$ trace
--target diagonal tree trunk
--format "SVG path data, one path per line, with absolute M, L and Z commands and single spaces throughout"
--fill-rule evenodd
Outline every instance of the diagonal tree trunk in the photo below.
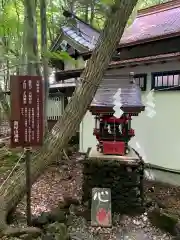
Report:
M 93 53 L 81 77 L 81 85 L 75 91 L 61 119 L 57 123 L 47 137 L 42 148 L 37 152 L 34 155 L 31 162 L 31 178 L 34 183 L 37 179 L 52 162 L 54 157 L 62 150 L 65 144 L 67 144 L 71 137 L 75 132 L 87 110 L 87 109 L 93 98 L 101 81 L 105 71 L 115 51 L 117 45 L 122 35 L 128 19 L 133 9 L 137 2 L 137 0 L 116 0 L 111 10 L 111 14 L 105 24 L 104 30 L 101 35 L 101 40 Z M 2 231 L 7 229 L 6 220 L 7 213 L 15 207 L 23 196 L 24 196 L 26 188 L 25 181 L 25 170 L 23 166 L 11 179 L 9 179 L 0 191 L 0 229 Z

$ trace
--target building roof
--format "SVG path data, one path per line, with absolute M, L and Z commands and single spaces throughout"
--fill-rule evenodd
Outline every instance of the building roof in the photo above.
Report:
M 133 81 L 133 76 L 127 75 L 112 74 L 110 70 L 104 76 L 102 81 L 89 108 L 91 112 L 105 112 L 112 113 L 114 112 L 113 108 L 115 104 L 114 105 L 115 98 L 114 100 L 114 95 L 117 94 L 118 89 L 121 89 L 121 93 L 118 96 L 122 99 L 117 101 L 122 103 L 121 109 L 125 112 L 139 112 L 143 111 L 145 107 L 144 106 L 141 101 L 141 91 L 139 87 Z
M 110 63 L 108 69 L 125 67 L 135 65 L 147 64 L 154 63 L 158 62 L 171 61 L 175 60 L 180 59 L 180 52 L 175 52 L 177 53 L 160 54 L 160 55 L 137 58 L 125 60 L 113 61 Z M 72 78 L 79 78 L 84 69 L 82 68 L 79 69 L 65 70 L 60 71 L 55 73 L 55 76 L 56 82 L 64 81 L 64 80 Z
M 179 59 L 180 59 L 180 52 L 174 52 L 176 53 L 171 53 L 161 54 L 153 56 L 142 57 L 138 58 L 128 59 L 126 60 L 112 61 L 109 66 L 110 68 L 117 67 L 123 67 L 135 65 L 150 64 L 158 62 L 158 63 L 161 62 L 173 61 Z
M 172 1 L 161 4 L 144 9 L 138 11 L 138 14 L 136 18 L 130 27 L 126 29 L 120 41 L 120 45 L 127 45 L 131 44 L 132 45 L 140 43 L 149 41 L 156 40 L 169 37 L 178 36 L 180 35 L 180 0 L 175 0 L 173 1 Z
M 90 37 L 86 35 L 86 34 L 82 32 L 77 32 L 80 31 L 76 28 L 72 26 L 64 26 L 63 25 L 62 30 L 64 34 L 65 35 L 69 37 L 75 41 L 79 44 L 84 45 L 82 46 L 88 49 L 86 50 L 90 50 L 94 49 L 95 45 L 92 43 L 91 42 Z
M 169 38 L 175 36 L 180 36 L 180 0 L 172 0 L 172 1 L 156 5 L 145 9 L 139 10 L 137 16 L 132 25 L 125 29 L 124 33 L 120 41 L 119 46 L 120 47 L 139 44 L 151 41 L 155 41 L 160 39 Z M 71 46 L 74 42 L 75 46 L 79 45 L 83 48 L 77 50 L 81 53 L 85 53 L 93 50 L 99 38 L 100 32 L 73 14 L 67 11 L 67 17 L 71 17 L 74 21 L 69 23 L 62 27 L 62 32 L 66 38 L 67 43 L 69 41 Z M 56 47 L 57 49 L 57 41 L 56 43 Z M 58 45 L 62 43 L 60 41 Z
M 71 45 L 73 44 L 72 40 L 76 46 L 81 45 L 81 48 L 76 49 L 80 52 L 85 52 L 91 50 L 93 50 L 97 41 L 98 41 L 99 35 L 99 34 L 98 30 L 97 30 L 82 20 L 72 13 L 71 13 L 68 11 L 64 11 L 64 15 L 71 20 L 67 24 L 61 28 L 62 32 L 60 35 L 64 35 L 66 41 Z M 52 48 L 52 50 L 56 50 L 61 43 L 63 37 L 59 37 L 59 39 L 55 41 L 54 45 Z

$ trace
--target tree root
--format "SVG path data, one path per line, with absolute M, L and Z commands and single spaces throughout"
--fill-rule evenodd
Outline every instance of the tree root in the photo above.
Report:
M 1 232 L 1 236 L 15 237 L 19 237 L 21 235 L 28 234 L 32 234 L 34 236 L 39 237 L 37 236 L 41 235 L 42 231 L 41 229 L 34 227 L 24 227 L 26 228 L 20 227 L 11 227 L 7 225 L 7 228 L 5 229 Z
M 13 227 L 8 225 L 6 219 L 8 214 L 7 214 L 4 201 L 1 201 L 0 212 L 0 240 L 2 236 L 6 236 L 8 237 L 12 236 L 17 237 L 21 235 L 28 234 L 33 235 L 31 236 L 38 237 L 42 232 L 42 230 L 38 228 L 34 227 Z

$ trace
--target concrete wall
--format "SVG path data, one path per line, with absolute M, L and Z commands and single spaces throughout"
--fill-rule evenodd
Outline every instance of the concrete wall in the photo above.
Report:
M 136 136 L 130 143 L 133 147 L 137 149 L 136 142 L 138 142 L 141 147 L 139 151 L 144 157 L 146 162 L 158 165 L 164 167 L 173 169 L 180 170 L 180 109 L 178 112 L 178 106 L 180 102 L 180 91 L 168 91 L 162 92 L 155 92 L 156 116 L 152 119 L 147 117 L 146 112 L 141 113 L 138 117 L 134 117 L 132 121 L 132 126 L 135 130 Z M 129 72 L 133 72 L 136 74 L 147 73 L 147 91 L 142 93 L 142 99 L 145 100 L 148 93 L 151 89 L 151 73 L 153 72 L 173 70 L 180 70 L 180 66 L 179 62 L 170 62 L 163 64 L 154 64 L 147 66 L 141 66 L 130 68 L 125 68 L 120 70 L 120 74 L 128 74 Z M 96 140 L 93 134 L 93 129 L 95 125 L 94 119 L 89 112 L 87 112 L 81 124 L 80 129 L 80 152 L 86 152 L 89 147 L 96 147 Z

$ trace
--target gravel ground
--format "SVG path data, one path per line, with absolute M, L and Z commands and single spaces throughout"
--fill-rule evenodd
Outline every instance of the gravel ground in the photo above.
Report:
M 71 227 L 69 227 L 69 231 L 70 231 L 73 237 L 77 235 L 77 240 L 82 240 L 80 239 L 89 240 L 124 240 L 135 240 L 133 239 L 140 240 L 169 240 L 173 238 L 169 235 L 170 234 L 164 233 L 158 229 L 154 228 L 147 219 L 146 212 L 144 216 L 144 214 L 140 216 L 136 217 L 134 217 L 115 215 L 113 220 L 114 223 L 112 228 L 91 227 L 90 224 L 87 223 L 84 218 L 74 216 L 74 218 Z M 76 240 L 76 238 L 73 239 Z
M 32 188 L 32 211 L 33 215 L 39 215 L 43 211 L 49 211 L 57 206 L 58 202 L 63 199 L 63 197 L 71 196 L 80 199 L 81 197 L 82 171 L 82 167 L 79 161 L 83 158 L 79 155 L 74 155 L 70 161 L 65 160 L 59 163 L 59 165 L 50 167 L 43 176 L 41 176 Z M 142 240 L 169 240 L 173 238 L 171 236 L 157 229 L 151 225 L 145 212 L 145 214 L 134 217 L 115 215 L 113 218 L 113 227 L 111 228 L 91 227 L 90 223 L 86 221 L 83 217 L 78 217 L 74 215 L 71 216 L 71 223 L 69 229 L 74 239 L 75 240 L 92 240 L 112 240 L 116 239 L 119 240 L 124 239 L 135 240 L 133 239 Z M 180 210 L 180 191 L 176 189 L 176 195 L 175 190 L 165 185 L 157 185 L 151 182 L 145 182 L 145 189 L 153 186 L 155 190 L 154 193 L 147 193 L 164 201 L 173 207 L 177 206 Z M 17 213 L 25 214 L 25 198 L 18 206 L 16 214 Z

